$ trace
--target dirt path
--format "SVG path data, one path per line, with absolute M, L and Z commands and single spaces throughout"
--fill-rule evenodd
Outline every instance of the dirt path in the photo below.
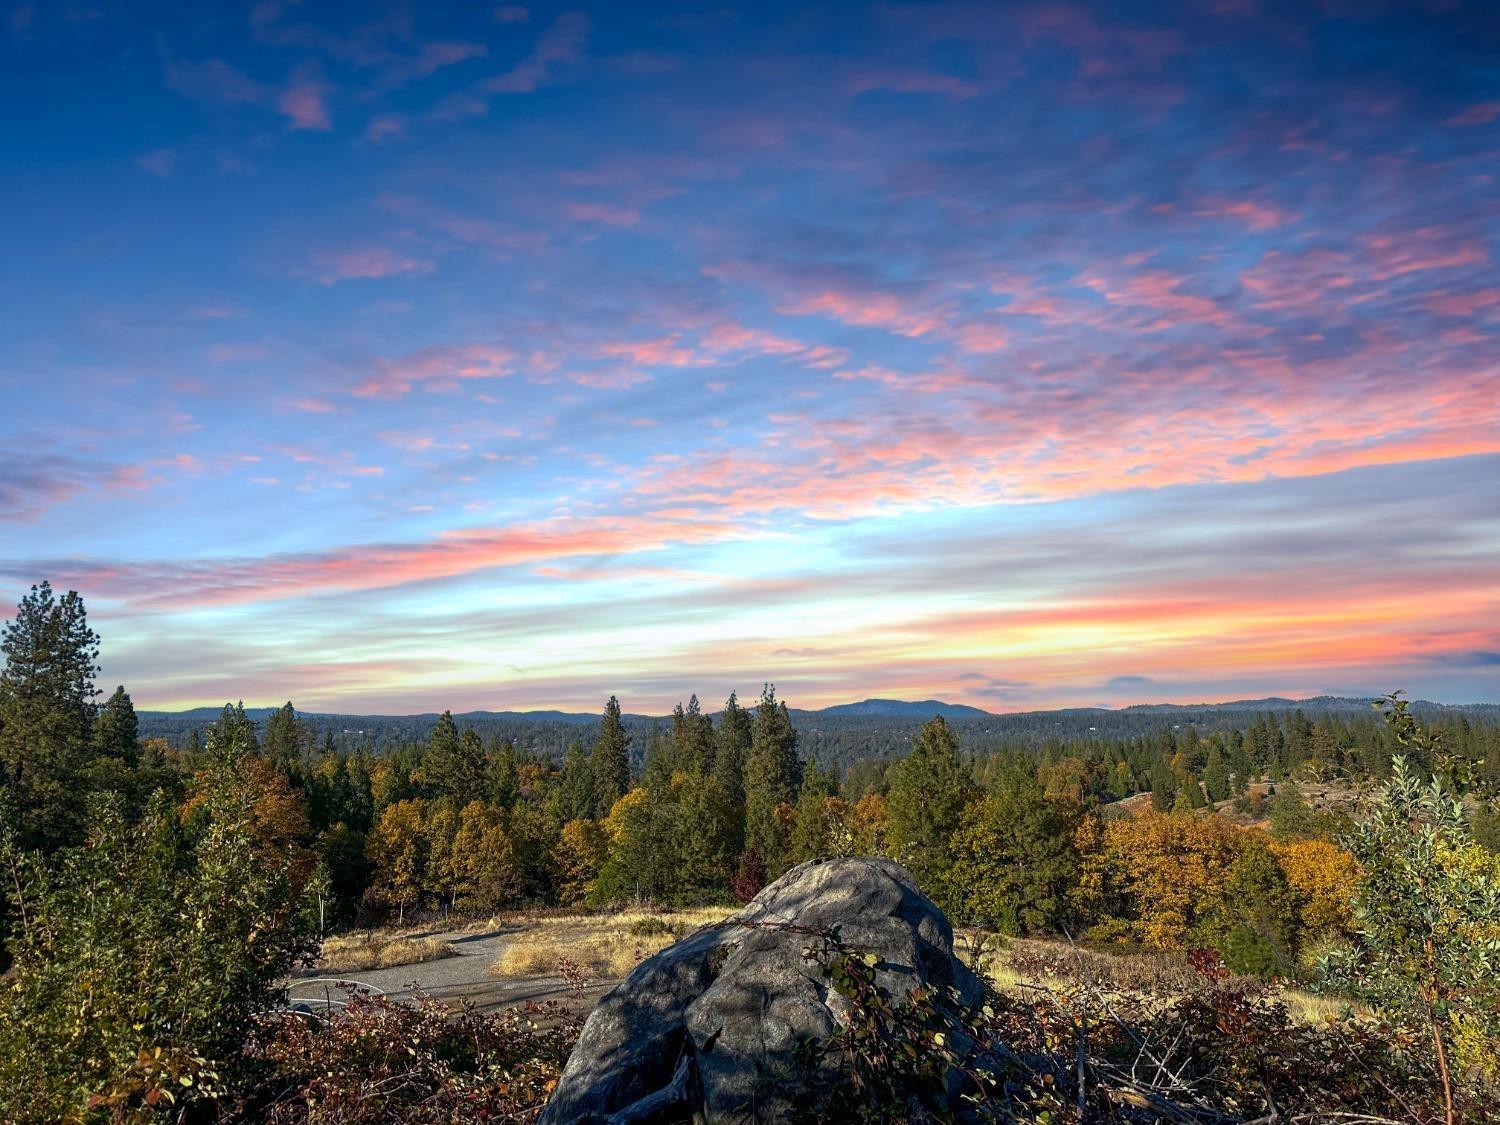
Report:
M 398 1000 L 409 999 L 417 989 L 453 1005 L 465 999 L 481 1010 L 489 1011 L 533 1000 L 561 999 L 571 995 L 563 981 L 555 975 L 503 978 L 490 974 L 490 966 L 500 955 L 516 927 L 503 927 L 485 931 L 437 930 L 416 936 L 443 938 L 452 946 L 457 955 L 433 961 L 396 967 L 327 974 L 371 988 Z M 288 988 L 291 1003 L 304 1003 L 315 1009 L 330 1003 L 337 1005 L 347 999 L 347 988 L 326 979 L 326 969 L 293 981 Z M 584 1000 L 590 1008 L 615 982 L 604 982 L 585 990 Z

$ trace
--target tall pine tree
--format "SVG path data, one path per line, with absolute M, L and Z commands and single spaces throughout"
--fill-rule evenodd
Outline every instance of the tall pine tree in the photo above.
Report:
M 612 695 L 607 702 L 602 716 L 600 733 L 596 742 L 591 759 L 594 793 L 594 818 L 599 819 L 607 816 L 614 804 L 628 789 L 630 777 L 628 752 L 629 738 L 623 724 L 620 705 L 616 697 Z
M 913 739 L 913 752 L 890 768 L 890 787 L 886 800 L 888 845 L 928 893 L 945 898 L 951 865 L 953 839 L 960 826 L 965 809 L 976 793 L 969 767 L 960 759 L 958 738 L 943 716 L 934 716 Z
M 74 590 L 57 598 L 46 581 L 34 586 L 19 604 L 16 617 L 3 630 L 4 669 L 0 673 L 0 760 L 15 808 L 22 845 L 49 849 L 79 840 L 83 829 L 82 778 L 90 758 L 99 637 L 88 626 L 83 600 Z
M 792 802 L 800 782 L 800 764 L 796 753 L 797 735 L 784 702 L 776 700 L 774 686 L 767 684 L 755 712 L 751 734 L 751 743 L 744 769 L 744 783 L 746 818 L 745 847 L 759 853 L 768 878 L 774 879 L 788 867 L 787 832 L 778 810 Z

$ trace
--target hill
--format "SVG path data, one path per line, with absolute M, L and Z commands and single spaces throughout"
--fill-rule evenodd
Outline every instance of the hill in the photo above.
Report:
M 1144 737 L 1193 725 L 1201 733 L 1245 728 L 1264 714 L 1301 710 L 1311 718 L 1326 714 L 1365 720 L 1371 719 L 1370 698 L 1322 696 L 1301 700 L 1275 698 L 1196 704 L 1144 704 L 1117 709 L 1075 708 L 998 714 L 936 700 L 914 701 L 874 699 L 815 710 L 790 709 L 803 754 L 825 764 L 847 765 L 855 761 L 888 758 L 905 752 L 918 728 L 935 714 L 942 714 L 956 727 L 966 751 L 984 753 L 1008 747 L 1035 751 L 1056 743 Z M 459 727 L 472 726 L 485 739 L 509 738 L 522 750 L 559 760 L 573 741 L 591 745 L 600 719 L 596 713 L 553 711 L 472 711 L 454 715 Z M 408 715 L 301 714 L 321 741 L 330 740 L 342 749 L 366 748 L 380 753 L 406 743 L 425 742 L 439 715 L 432 712 Z M 196 708 L 181 712 L 139 711 L 141 737 L 160 737 L 182 747 L 219 714 L 216 708 Z M 671 716 L 625 715 L 634 755 L 638 760 L 657 725 L 669 725 Z M 1414 712 L 1500 716 L 1500 706 L 1489 704 L 1457 706 L 1418 701 Z M 251 718 L 261 723 L 275 708 L 246 708 Z

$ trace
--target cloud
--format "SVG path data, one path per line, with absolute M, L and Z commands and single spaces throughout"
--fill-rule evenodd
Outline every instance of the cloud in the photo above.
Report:
M 624 227 L 633 227 L 640 221 L 640 212 L 633 208 L 620 207 L 604 203 L 574 203 L 566 204 L 567 212 L 573 219 L 584 222 L 593 222 L 611 226 Z
M 175 171 L 177 156 L 172 150 L 164 149 L 157 149 L 137 157 L 135 161 L 136 166 L 160 178 L 171 178 Z
M 531 93 L 558 80 L 555 72 L 565 67 L 577 65 L 583 58 L 590 27 L 589 18 L 581 11 L 563 13 L 540 37 L 530 53 L 507 72 L 478 83 L 477 89 L 485 95 Z
M 227 106 L 267 104 L 275 92 L 222 59 L 212 58 L 199 61 L 182 60 L 167 54 L 164 60 L 164 82 L 169 90 L 195 101 Z
M 849 93 L 857 95 L 877 90 L 908 94 L 938 95 L 957 100 L 975 97 L 980 89 L 972 82 L 942 73 L 914 70 L 893 70 L 867 71 L 857 74 L 848 83 Z
M 1445 120 L 1444 124 L 1458 127 L 1488 125 L 1500 118 L 1500 100 L 1471 105 L 1456 115 Z
M 279 112 L 288 118 L 294 130 L 328 131 L 334 127 L 327 106 L 328 85 L 322 79 L 320 69 L 312 62 L 298 67 L 294 72 L 288 85 L 280 94 L 277 104 Z
M 320 251 L 313 255 L 312 264 L 304 273 L 322 285 L 331 286 L 347 280 L 369 280 L 393 277 L 421 277 L 436 271 L 436 263 L 428 259 L 410 257 L 385 246 L 369 246 L 349 249 Z
M 494 569 L 597 556 L 614 556 L 658 549 L 669 544 L 699 541 L 716 533 L 712 526 L 667 521 L 563 520 L 503 527 L 458 529 L 423 542 L 357 545 L 329 551 L 185 563 L 127 564 L 100 566 L 85 563 L 53 565 L 53 572 L 86 584 L 101 595 L 149 605 L 170 605 L 180 608 L 241 604 L 343 591 L 380 589 Z
M 513 373 L 517 359 L 515 351 L 501 345 L 473 344 L 456 346 L 435 346 L 412 352 L 392 360 L 377 360 L 372 371 L 353 388 L 353 394 L 365 398 L 387 398 L 405 395 L 419 385 L 435 389 L 449 389 L 461 380 L 503 378 Z

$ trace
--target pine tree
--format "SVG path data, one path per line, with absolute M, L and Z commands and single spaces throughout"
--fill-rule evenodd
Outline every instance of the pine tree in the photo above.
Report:
M 800 764 L 796 755 L 797 736 L 784 703 L 776 699 L 773 685 L 766 684 L 755 713 L 750 750 L 745 762 L 744 781 L 746 815 L 745 842 L 747 850 L 753 848 L 761 858 L 767 877 L 774 879 L 787 867 L 786 834 L 778 811 L 793 800 L 799 780 Z
M 1227 799 L 1231 794 L 1228 768 L 1216 741 L 1209 749 L 1203 777 L 1208 799 L 1214 803 Z
M 676 741 L 665 733 L 659 723 L 653 726 L 644 757 L 642 776 L 642 785 L 654 793 L 664 793 L 671 784 L 678 762 L 678 749 Z
M 805 769 L 796 807 L 796 819 L 791 833 L 790 849 L 793 862 L 801 862 L 827 856 L 831 845 L 828 802 L 834 795 L 833 779 L 814 763 L 809 763 Z
M 714 763 L 714 732 L 712 720 L 702 714 L 698 697 L 693 694 L 685 710 L 680 703 L 674 711 L 673 718 L 672 736 L 676 751 L 676 767 L 690 773 L 701 776 L 710 772 Z
M 1158 761 L 1151 771 L 1151 794 L 1153 811 L 1166 812 L 1172 810 L 1178 795 L 1179 784 L 1176 776 L 1164 761 Z
M 716 732 L 713 769 L 715 776 L 721 781 L 731 802 L 737 806 L 744 806 L 744 768 L 753 740 L 751 716 L 737 703 L 737 695 L 732 692 L 727 701 Z
M 557 786 L 553 795 L 553 807 L 556 820 L 564 824 L 581 819 L 593 819 L 594 795 L 593 775 L 590 761 L 580 743 L 575 740 L 570 744 L 564 757 Z
M 961 914 L 1013 935 L 1054 930 L 1064 919 L 1069 889 L 1077 882 L 1078 860 L 1073 844 L 1077 808 L 1048 798 L 1029 763 L 1016 757 L 1003 766 L 988 798 L 970 806 L 954 842 L 954 863 L 951 895 Z
M 140 752 L 138 719 L 131 699 L 123 686 L 118 686 L 100 711 L 94 725 L 94 751 L 96 755 L 119 761 L 132 768 L 137 764 Z
M 501 741 L 497 749 L 489 756 L 486 774 L 486 792 L 491 803 L 501 808 L 510 808 L 519 797 L 519 779 L 518 760 L 514 744 L 509 738 Z
M 597 820 L 607 816 L 614 804 L 628 789 L 630 777 L 628 751 L 629 737 L 624 727 L 618 700 L 613 694 L 607 702 L 602 717 L 600 733 L 595 744 L 591 760 L 594 795 L 593 815 Z
M 260 749 L 256 734 L 254 721 L 249 718 L 241 701 L 235 704 L 226 704 L 217 720 L 207 728 L 203 751 L 211 761 L 218 765 L 234 765 L 244 758 L 257 755 Z
M 288 701 L 275 713 L 268 718 L 263 739 L 263 751 L 273 764 L 283 769 L 290 769 L 301 761 L 305 747 L 311 744 L 311 732 L 306 730 L 297 715 L 292 703 Z
M 83 599 L 73 590 L 57 599 L 47 581 L 34 586 L 18 605 L 16 617 L 3 630 L 4 669 L 0 673 L 0 759 L 18 816 L 21 845 L 49 849 L 79 840 L 83 831 L 82 775 L 90 758 L 99 637 L 88 627 Z
M 422 762 L 422 773 L 433 796 L 451 799 L 462 806 L 482 793 L 486 766 L 482 743 L 472 727 L 466 728 L 461 737 L 450 712 L 445 710 L 435 726 Z
M 890 789 L 887 795 L 887 841 L 895 857 L 906 865 L 921 886 L 940 901 L 952 903 L 949 893 L 953 839 L 960 826 L 966 808 L 976 792 L 969 768 L 959 757 L 959 739 L 942 716 L 933 717 L 914 738 L 912 752 L 890 768 Z

